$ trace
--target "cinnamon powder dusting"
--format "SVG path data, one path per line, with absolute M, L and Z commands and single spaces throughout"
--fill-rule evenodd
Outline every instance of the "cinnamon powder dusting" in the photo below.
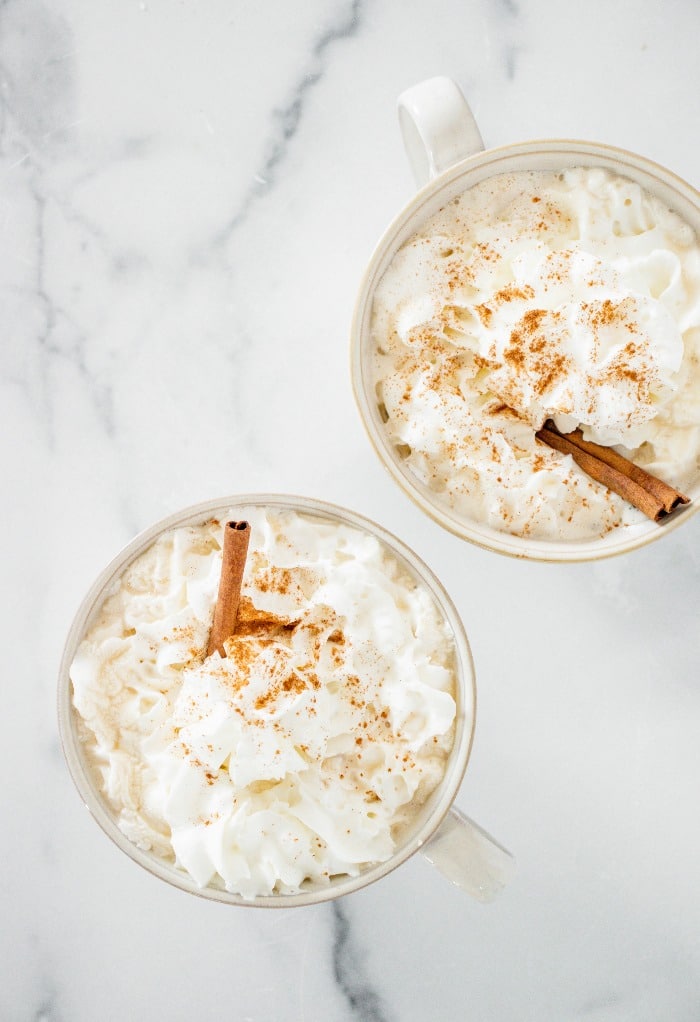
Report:
M 524 314 L 518 325 L 511 333 L 508 345 L 504 351 L 503 357 L 505 362 L 518 372 L 534 378 L 533 387 L 536 394 L 540 396 L 548 390 L 556 379 L 565 375 L 571 367 L 571 358 L 562 352 L 548 347 L 546 334 L 542 328 L 543 321 L 547 319 L 556 320 L 558 314 L 542 309 L 531 309 Z

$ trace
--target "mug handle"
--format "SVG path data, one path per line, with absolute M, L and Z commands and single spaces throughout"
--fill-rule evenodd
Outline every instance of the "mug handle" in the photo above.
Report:
M 417 185 L 421 187 L 454 164 L 484 149 L 482 138 L 472 113 L 458 85 L 451 79 L 441 76 L 426 80 L 404 91 L 398 98 L 398 115 L 405 148 Z
M 425 858 L 439 870 L 447 879 L 479 901 L 486 903 L 493 901 L 515 874 L 515 860 L 510 853 L 473 821 L 453 806 L 425 847 L 421 850 Z

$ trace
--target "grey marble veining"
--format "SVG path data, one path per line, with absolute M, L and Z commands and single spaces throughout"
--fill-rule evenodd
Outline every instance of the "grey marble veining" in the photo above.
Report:
M 222 240 L 227 241 L 232 232 L 248 217 L 252 204 L 273 186 L 283 165 L 289 144 L 295 136 L 304 111 L 307 96 L 323 78 L 330 51 L 340 41 L 349 40 L 359 33 L 365 0 L 351 0 L 333 23 L 324 29 L 311 47 L 311 60 L 292 89 L 291 95 L 284 103 L 273 110 L 273 129 L 262 164 L 255 173 L 249 190 L 244 196 L 238 209 L 222 233 Z
M 355 292 L 374 243 L 412 191 L 395 117 L 396 95 L 424 77 L 444 72 L 461 82 L 489 144 L 547 135 L 590 137 L 637 150 L 699 182 L 697 41 L 700 11 L 694 0 L 569 6 L 549 0 L 480 0 L 393 4 L 378 0 L 314 0 L 307 4 L 133 0 L 113 6 L 74 0 L 6 0 L 0 6 L 0 229 L 2 469 L 8 496 L 2 533 L 2 616 L 9 656 L 3 739 L 0 1019 L 9 1020 L 234 1019 L 239 1022 L 659 1022 L 693 1022 L 700 1017 L 700 885 L 697 874 L 700 743 L 699 519 L 637 554 L 594 565 L 519 564 L 462 544 L 419 514 L 381 470 L 362 431 L 349 388 L 347 340 Z M 56 733 L 54 689 L 63 638 L 86 587 L 120 546 L 158 516 L 207 497 L 255 490 L 299 493 L 339 502 L 378 520 L 412 546 L 441 577 L 465 621 L 477 667 L 479 707 L 475 748 L 457 803 L 514 850 L 519 874 L 491 907 L 471 903 L 418 857 L 344 902 L 291 912 L 249 912 L 213 905 L 171 889 L 125 860 L 90 820 L 67 777 Z
M 368 1022 L 389 1022 L 390 1017 L 377 991 L 365 976 L 361 954 L 355 946 L 351 924 L 341 903 L 333 903 L 332 908 L 334 926 L 333 939 L 333 974 L 335 982 L 345 998 L 352 1018 Z

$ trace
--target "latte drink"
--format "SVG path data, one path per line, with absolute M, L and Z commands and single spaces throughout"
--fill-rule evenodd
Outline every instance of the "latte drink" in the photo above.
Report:
M 540 443 L 534 434 L 550 418 L 562 433 L 581 427 L 584 438 L 615 449 L 653 474 L 681 489 L 693 486 L 700 471 L 700 248 L 691 228 L 662 203 L 628 179 L 598 168 L 574 168 L 560 171 L 522 171 L 494 176 L 470 188 L 431 217 L 397 252 L 375 291 L 372 312 L 373 377 L 383 428 L 409 471 L 451 513 L 513 535 L 556 541 L 597 539 L 616 527 L 641 521 L 642 513 L 580 471 L 569 457 Z
M 220 575 L 224 517 L 168 530 L 124 569 L 91 619 L 70 667 L 76 725 L 85 757 L 122 833 L 134 844 L 189 875 L 199 887 L 217 885 L 249 899 L 316 889 L 390 859 L 423 805 L 443 779 L 456 735 L 457 669 L 454 635 L 431 593 L 378 538 L 349 524 L 289 509 L 255 506 L 234 510 L 250 522 L 251 535 L 235 632 L 219 651 L 206 655 Z

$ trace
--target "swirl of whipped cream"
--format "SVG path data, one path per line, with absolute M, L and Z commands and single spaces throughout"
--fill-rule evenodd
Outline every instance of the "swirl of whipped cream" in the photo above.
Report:
M 377 539 L 354 528 L 299 513 L 246 508 L 252 531 L 236 634 L 226 642 L 227 657 L 204 656 L 218 586 L 223 526 L 218 522 L 176 529 L 161 536 L 121 577 L 77 651 L 71 670 L 74 698 L 89 753 L 123 832 L 136 844 L 178 864 L 201 886 L 216 882 L 245 897 L 298 891 L 305 881 L 324 885 L 336 874 L 357 875 L 364 867 L 391 857 L 401 832 L 442 777 L 453 741 L 455 713 L 455 641 L 429 592 L 415 582 Z
M 639 514 L 600 485 L 584 480 L 565 455 L 546 453 L 532 435 L 550 417 L 564 433 L 580 426 L 588 439 L 612 446 L 681 486 L 697 476 L 700 447 L 700 249 L 689 226 L 632 182 L 598 169 L 577 169 L 560 173 L 540 172 L 500 175 L 478 184 L 438 212 L 396 254 L 375 292 L 373 311 L 374 371 L 386 430 L 413 473 L 452 509 L 506 531 L 548 539 L 596 537 Z

